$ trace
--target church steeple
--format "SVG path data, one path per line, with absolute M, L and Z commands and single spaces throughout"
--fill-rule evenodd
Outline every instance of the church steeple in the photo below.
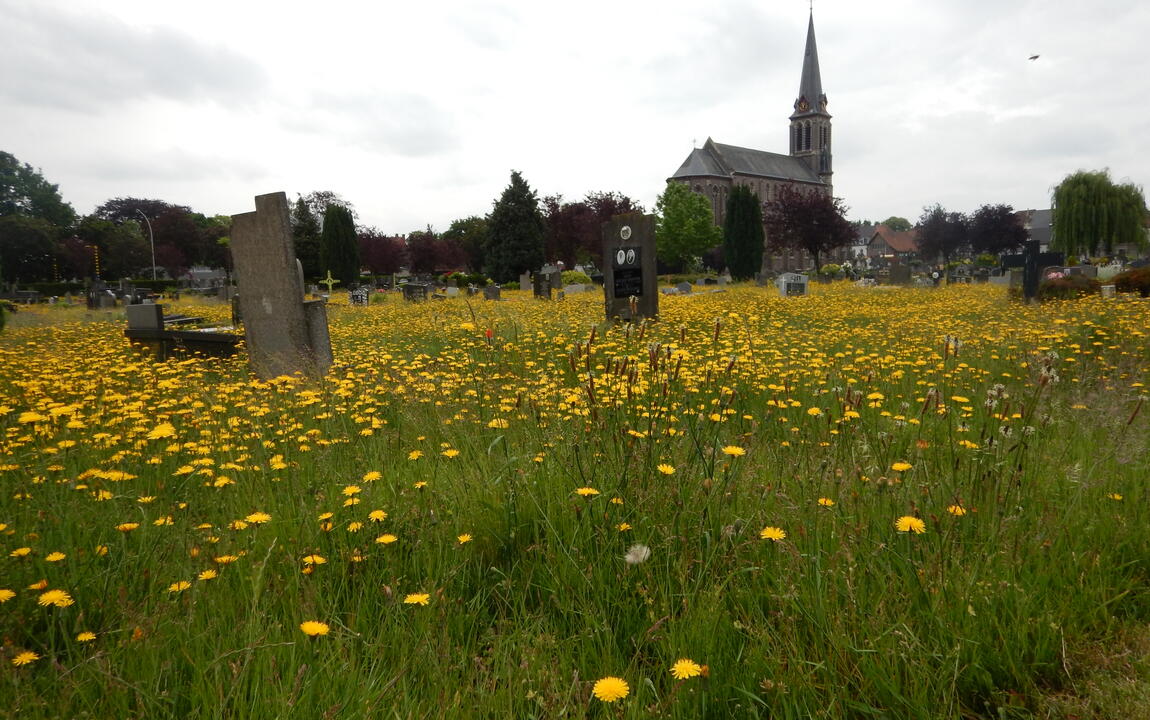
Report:
M 800 84 L 799 94 L 794 103 L 794 111 L 790 117 L 790 155 L 801 159 L 830 186 L 832 172 L 831 157 L 831 117 L 827 111 L 827 97 L 823 91 L 813 21 L 813 10 L 809 20 Z

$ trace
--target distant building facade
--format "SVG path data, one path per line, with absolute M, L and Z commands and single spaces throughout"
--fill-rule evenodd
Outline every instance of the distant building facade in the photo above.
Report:
M 777 198 L 782 187 L 789 187 L 798 191 L 832 194 L 832 153 L 831 116 L 827 111 L 827 99 L 822 87 L 812 15 L 809 21 L 799 92 L 789 119 L 789 154 L 783 154 L 718 143 L 708 138 L 703 147 L 694 149 L 669 180 L 683 183 L 710 200 L 716 224 L 721 226 L 724 222 L 727 198 L 735 185 L 748 185 L 764 205 Z M 764 253 L 763 271 L 774 271 L 801 268 L 809 261 L 804 252 L 782 255 L 772 254 L 769 250 Z M 827 255 L 826 262 L 840 262 L 850 256 L 850 247 Z

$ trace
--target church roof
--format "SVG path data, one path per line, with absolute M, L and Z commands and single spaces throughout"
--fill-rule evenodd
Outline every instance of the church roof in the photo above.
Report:
M 815 113 L 826 114 L 826 97 L 823 91 L 813 24 L 813 11 L 809 21 L 801 76 L 799 94 L 795 102 L 795 115 Z M 804 99 L 808 105 L 808 109 L 800 109 L 800 103 Z
M 801 159 L 786 155 L 717 143 L 709 138 L 703 148 L 695 148 L 670 179 L 678 179 L 703 176 L 731 177 L 737 174 L 818 184 L 824 184 L 819 176 Z

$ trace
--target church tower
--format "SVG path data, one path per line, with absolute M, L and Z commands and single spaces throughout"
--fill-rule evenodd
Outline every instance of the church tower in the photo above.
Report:
M 822 88 L 812 13 L 809 21 L 799 93 L 794 105 L 794 111 L 790 117 L 790 155 L 802 161 L 830 188 L 832 181 L 831 116 L 827 111 L 827 98 Z

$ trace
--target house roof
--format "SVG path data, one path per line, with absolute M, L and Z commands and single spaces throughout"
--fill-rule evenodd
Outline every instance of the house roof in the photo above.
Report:
M 735 175 L 744 175 L 823 185 L 822 181 L 803 160 L 791 156 L 718 143 L 709 138 L 702 148 L 695 148 L 670 179 L 682 179 L 703 176 L 731 177 Z
M 894 231 L 884 224 L 880 224 L 875 229 L 872 241 L 876 238 L 881 238 L 893 251 L 900 252 L 909 253 L 918 251 L 917 234 L 917 229 L 913 228 L 911 230 L 902 232 Z

